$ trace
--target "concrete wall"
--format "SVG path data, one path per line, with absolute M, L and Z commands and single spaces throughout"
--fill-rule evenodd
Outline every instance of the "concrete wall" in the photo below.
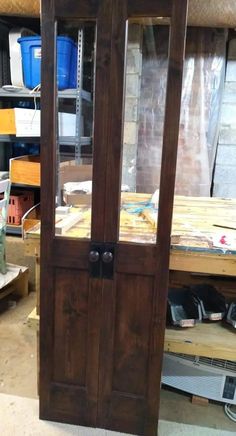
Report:
M 136 192 L 136 161 L 137 151 L 138 129 L 138 112 L 140 96 L 140 85 L 142 62 L 142 26 L 135 24 L 129 26 L 128 38 L 127 53 L 126 82 L 125 103 L 124 137 L 123 150 L 122 181 L 122 183 L 128 185 L 131 191 Z

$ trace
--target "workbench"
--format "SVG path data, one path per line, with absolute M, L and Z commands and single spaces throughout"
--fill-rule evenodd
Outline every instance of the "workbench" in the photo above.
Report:
M 230 199 L 187 197 L 175 196 L 172 230 L 170 258 L 170 270 L 213 275 L 228 276 L 233 280 L 236 276 L 236 200 Z M 165 351 L 189 354 L 194 354 L 209 357 L 236 360 L 236 332 L 218 323 L 209 324 L 203 323 L 191 329 L 180 329 L 166 328 Z M 158 210 L 154 210 L 148 206 L 151 196 L 146 194 L 122 193 L 120 240 L 125 241 L 155 243 Z M 24 233 L 26 255 L 36 255 L 36 270 L 37 280 L 39 283 L 40 235 L 40 222 L 33 219 L 29 227 L 30 216 Z M 87 205 L 75 208 L 75 213 L 82 213 L 84 217 L 63 236 L 72 237 L 90 237 L 90 211 Z M 38 315 L 36 320 L 34 325 L 38 325 Z
M 170 258 L 170 269 L 174 270 L 231 276 L 236 276 L 236 200 L 228 199 L 175 196 L 172 230 Z M 140 210 L 144 203 L 150 201 L 150 195 L 123 193 L 123 202 L 121 212 L 121 218 L 120 241 L 155 243 L 156 226 L 155 221 L 157 212 L 144 208 L 140 214 L 133 213 L 139 202 L 141 202 Z M 39 254 L 40 248 L 40 221 L 29 216 L 23 222 L 26 254 L 30 255 Z M 76 213 L 84 213 L 84 218 L 63 236 L 86 238 L 90 237 L 90 212 L 87 206 L 75 208 Z M 219 241 L 226 241 L 225 245 Z M 230 247 L 226 244 L 230 241 Z

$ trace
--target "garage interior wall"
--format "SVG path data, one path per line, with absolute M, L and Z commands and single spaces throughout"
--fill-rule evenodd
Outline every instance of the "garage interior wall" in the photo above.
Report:
M 190 27 L 187 32 L 186 53 L 183 84 L 180 129 L 176 183 L 176 194 L 191 196 L 210 196 L 212 179 L 219 129 L 219 121 L 222 98 L 224 88 L 226 49 L 227 31 L 223 29 L 201 28 Z M 123 184 L 128 184 L 132 191 L 137 186 L 137 191 L 152 193 L 159 187 L 164 115 L 165 94 L 167 75 L 168 32 L 167 26 L 145 26 L 140 29 L 139 25 L 134 25 L 128 39 L 124 136 Z
M 230 38 L 228 49 L 226 74 L 222 105 L 219 137 L 213 183 L 213 197 L 236 198 L 236 41 L 235 34 L 231 40 Z
M 227 31 L 216 27 L 235 27 L 236 7 L 235 1 L 210 0 L 206 2 L 201 0 L 190 0 L 188 22 L 189 26 L 208 26 L 208 28 L 192 27 L 188 29 L 180 130 L 176 187 L 176 193 L 181 195 L 200 196 L 210 196 L 218 135 L 218 127 L 224 80 L 226 48 Z M 129 47 L 127 59 L 129 66 L 126 77 L 127 82 L 125 108 L 124 143 L 123 181 L 133 191 L 135 186 L 140 192 L 154 192 L 159 184 L 159 175 L 156 169 L 160 168 L 161 152 L 161 142 L 164 114 L 164 108 L 166 76 L 166 64 L 168 31 L 164 26 L 156 26 L 154 34 L 150 35 L 150 29 L 147 25 L 140 29 L 136 24 L 133 34 L 129 39 Z M 22 0 L 1 1 L 0 8 L 0 14 L 20 16 L 38 16 L 40 8 L 39 0 L 26 1 Z M 144 144 L 152 149 L 151 161 L 147 162 Z M 150 37 L 154 43 L 153 54 L 146 48 L 150 46 Z

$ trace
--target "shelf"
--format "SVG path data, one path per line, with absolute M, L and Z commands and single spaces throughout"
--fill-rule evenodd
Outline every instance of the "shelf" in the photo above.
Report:
M 165 337 L 165 344 L 164 349 L 168 352 L 178 353 L 228 360 L 236 361 L 236 331 L 224 324 L 216 322 L 217 323 L 201 323 L 192 328 L 184 329 L 171 328 L 171 327 L 166 328 Z
M 14 135 L 6 135 L 0 134 L 0 142 L 13 142 L 30 143 L 39 143 L 40 141 L 40 137 L 17 137 Z
M 31 143 L 39 143 L 40 141 L 40 137 L 17 137 L 14 135 L 0 135 L 0 142 L 4 143 L 5 142 L 12 142 Z M 71 146 L 75 145 L 75 137 L 60 137 L 59 140 L 61 145 L 67 145 Z M 82 146 L 91 144 L 91 137 L 82 137 L 81 140 L 81 144 Z
M 75 137 L 60 137 L 59 140 L 61 145 L 65 145 L 74 146 L 75 144 Z M 81 144 L 82 146 L 89 145 L 91 144 L 92 138 L 90 137 L 81 137 Z
M 30 90 L 26 88 L 22 88 L 22 90 L 15 92 L 11 91 L 7 91 L 2 88 L 0 88 L 0 97 L 13 98 L 29 98 L 40 97 L 40 92 L 33 92 Z M 76 93 L 77 93 L 76 89 L 65 89 L 67 90 L 59 91 L 58 93 L 58 97 L 60 98 L 71 99 L 75 99 L 76 97 Z M 82 98 L 87 101 L 90 102 L 92 101 L 90 92 L 83 90 L 82 91 Z
M 22 226 L 20 225 L 7 225 L 7 234 L 18 235 L 22 235 Z
M 15 188 L 28 189 L 26 190 L 31 189 L 40 189 L 40 186 L 33 185 L 23 184 L 15 183 L 11 183 L 11 188 L 13 188 L 13 189 Z

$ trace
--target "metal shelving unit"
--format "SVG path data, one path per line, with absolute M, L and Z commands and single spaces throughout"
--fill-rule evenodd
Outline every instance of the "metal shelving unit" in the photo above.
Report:
M 22 88 L 21 90 L 15 91 L 11 91 L 0 88 L 0 98 L 7 98 L 9 99 L 14 98 L 12 99 L 19 98 L 40 98 L 40 92 L 33 92 L 30 90 L 26 88 Z M 76 99 L 77 95 L 77 90 L 75 89 L 65 89 L 67 90 L 59 91 L 58 93 L 58 97 L 62 99 Z M 92 101 L 91 97 L 91 93 L 87 92 L 89 91 L 82 90 L 82 99 L 83 99 L 88 102 Z
M 88 136 L 80 136 L 80 130 L 82 113 L 83 101 L 92 105 L 92 95 L 90 92 L 83 90 L 83 62 L 84 40 L 84 29 L 80 28 L 78 31 L 78 50 L 77 73 L 77 89 L 67 89 L 57 92 L 57 99 L 67 106 L 67 103 L 62 101 L 64 99 L 67 100 L 71 100 L 71 104 L 75 111 L 76 116 L 75 123 L 75 136 L 59 137 L 57 150 L 58 162 L 60 162 L 60 146 L 64 147 L 68 146 L 68 152 L 65 150 L 65 154 L 69 153 L 73 153 L 76 162 L 80 165 L 82 148 L 80 147 L 92 145 L 92 137 Z M 34 91 L 26 88 L 14 89 L 8 86 L 0 88 L 0 98 L 3 102 L 7 100 L 11 102 L 18 101 L 22 99 L 30 100 L 34 100 L 36 105 L 36 98 L 40 99 L 41 95 L 40 91 Z M 13 135 L 0 135 L 0 143 L 12 143 L 16 142 L 28 144 L 40 144 L 40 137 L 20 137 Z M 7 233 L 14 235 L 22 235 L 21 226 L 17 226 L 7 225 Z M 12 188 L 32 189 L 36 188 L 27 185 L 17 184 L 12 184 Z M 58 199 L 60 198 L 60 194 L 58 192 Z M 59 171 L 57 177 L 59 181 Z
M 18 137 L 14 135 L 0 135 L 0 142 L 7 142 L 5 143 L 11 142 L 32 143 L 40 143 L 40 137 Z M 70 137 L 60 137 L 59 139 L 59 143 L 60 145 L 64 145 L 75 146 L 76 140 L 76 138 L 72 136 L 73 137 L 68 136 Z M 91 137 L 81 137 L 80 139 L 80 143 L 82 146 L 85 145 L 90 145 L 91 143 Z

